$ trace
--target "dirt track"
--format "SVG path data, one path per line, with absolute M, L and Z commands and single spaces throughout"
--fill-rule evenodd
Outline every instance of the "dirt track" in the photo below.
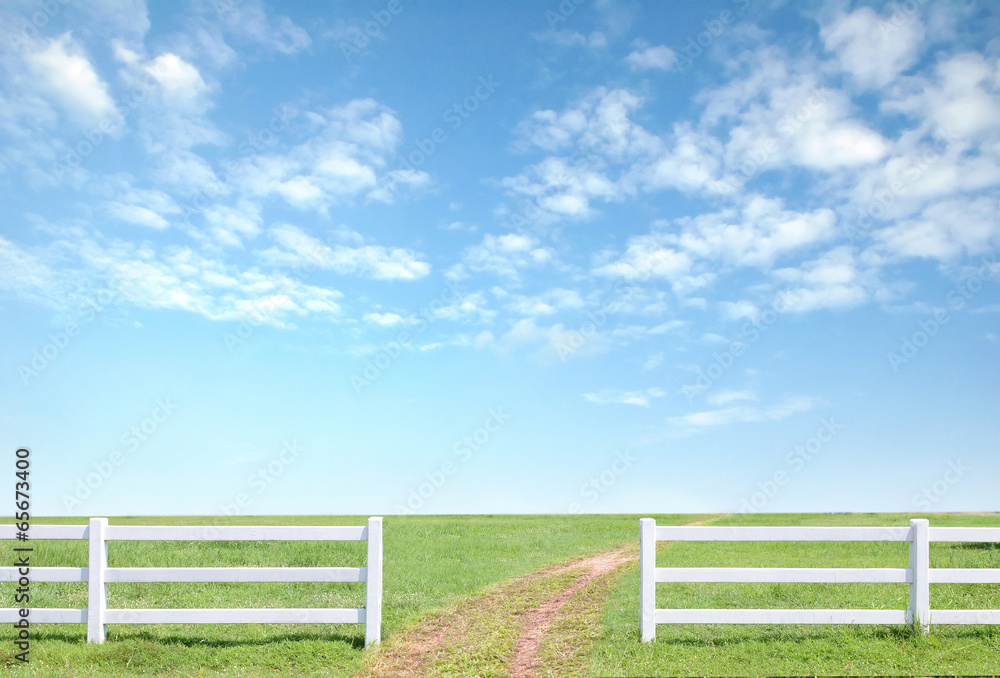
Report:
M 537 674 L 540 650 L 555 621 L 577 594 L 638 557 L 637 543 L 631 543 L 615 550 L 582 558 L 560 566 L 545 569 L 504 582 L 482 594 L 468 599 L 411 628 L 406 634 L 386 644 L 361 676 L 367 678 L 390 676 L 404 678 L 444 675 L 466 670 L 469 676 L 478 673 L 505 674 L 515 678 L 528 678 Z M 718 516 L 688 524 L 695 525 L 715 520 Z
M 554 596 L 540 606 L 530 611 L 524 618 L 524 627 L 516 645 L 514 655 L 510 665 L 510 675 L 514 678 L 527 678 L 534 675 L 541 641 L 551 626 L 558 612 L 572 599 L 575 594 L 595 580 L 608 574 L 620 566 L 636 558 L 627 554 L 635 548 L 631 545 L 614 551 L 590 557 L 570 564 L 552 573 L 557 573 L 573 569 L 583 571 L 584 575 L 571 585 Z

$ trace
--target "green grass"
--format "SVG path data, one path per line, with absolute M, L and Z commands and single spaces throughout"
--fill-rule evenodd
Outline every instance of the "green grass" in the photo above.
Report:
M 1000 674 L 1000 627 L 935 626 L 929 636 L 914 635 L 904 626 L 822 626 L 658 625 L 656 642 L 640 644 L 637 618 L 639 569 L 631 567 L 610 594 L 604 616 L 605 631 L 590 656 L 591 675 L 607 676 L 710 675 L 923 675 Z M 658 608 L 823 608 L 907 609 L 907 584 L 657 584 Z M 657 558 L 658 566 L 801 567 L 908 567 L 906 543 L 680 542 L 662 546 Z M 731 516 L 713 525 L 908 525 L 907 517 L 888 514 L 819 515 L 752 515 Z M 1000 609 L 1000 585 L 948 585 L 931 585 L 931 609 Z M 1000 544 L 936 544 L 931 544 L 931 567 L 1000 567 Z M 931 526 L 1000 526 L 1000 516 L 965 516 L 929 515 Z
M 13 659 L 11 626 L 2 625 L 0 640 L 7 649 L 0 655 L 0 675 L 75 676 L 175 675 L 186 676 L 349 676 L 361 669 L 368 651 L 364 650 L 362 625 L 111 625 L 105 645 L 86 644 L 83 625 L 40 625 L 33 628 L 31 662 L 26 667 Z M 585 554 L 609 550 L 637 538 L 639 516 L 437 516 L 385 517 L 384 526 L 385 545 L 383 639 L 389 639 L 433 610 L 447 606 L 505 580 Z M 144 542 L 111 542 L 108 563 L 114 567 L 179 566 L 361 566 L 365 561 L 364 543 Z M 109 607 L 364 607 L 363 584 L 113 584 L 109 586 Z M 32 563 L 36 566 L 81 566 L 87 563 L 87 545 L 81 541 L 36 541 Z M 32 585 L 32 607 L 87 607 L 85 584 L 36 583 Z M 269 516 L 229 518 L 225 524 L 287 525 L 364 525 L 365 518 L 329 516 Z M 214 524 L 218 518 L 122 518 L 111 518 L 111 524 Z M 13 584 L 0 584 L 1 606 L 13 607 Z M 695 516 L 660 516 L 663 524 L 684 522 Z M 69 523 L 86 521 L 34 518 L 34 524 Z M 13 563 L 12 541 L 7 546 L 7 562 Z
M 432 628 L 444 628 L 445 632 L 434 645 L 434 650 L 414 655 L 407 643 L 396 649 L 389 640 L 379 663 L 363 674 L 365 678 L 387 675 L 416 675 L 422 678 L 499 678 L 509 675 L 508 666 L 522 631 L 524 616 L 575 582 L 578 572 L 566 572 L 516 578 L 490 588 L 487 592 L 467 599 L 443 611 L 430 620 Z
M 631 567 L 581 592 L 554 625 L 539 653 L 549 666 L 538 675 L 771 675 L 1000 674 L 1000 627 L 936 627 L 924 638 L 900 627 L 786 626 L 658 626 L 656 643 L 641 645 L 638 635 L 638 571 Z M 385 518 L 385 596 L 383 638 L 390 642 L 417 623 L 472 596 L 487 596 L 505 581 L 579 556 L 609 550 L 637 539 L 639 516 L 418 516 Z M 71 676 L 352 676 L 370 662 L 372 651 L 363 649 L 363 626 L 223 625 L 110 626 L 104 646 L 86 644 L 83 625 L 41 625 L 33 628 L 31 664 L 14 663 L 11 627 L 0 626 L 0 675 Z M 282 566 L 363 565 L 364 543 L 268 543 L 114 542 L 109 553 L 111 566 Z M 362 607 L 363 586 L 348 584 L 112 584 L 109 607 Z M 658 557 L 659 565 L 906 567 L 906 544 L 848 543 L 677 543 L 664 546 Z M 664 584 L 658 586 L 659 607 L 845 607 L 903 609 L 907 595 L 906 585 L 786 585 Z M 906 525 L 903 515 L 748 515 L 725 518 L 715 524 Z M 933 607 L 1000 609 L 1000 585 L 932 585 Z M 438 668 L 449 675 L 502 675 L 503 657 L 514 639 L 504 629 L 495 629 L 482 654 L 471 653 L 466 664 Z M 931 545 L 933 567 L 1000 567 L 1000 549 L 993 545 Z M 32 585 L 33 607 L 86 607 L 86 585 L 37 583 Z M 35 566 L 80 566 L 86 563 L 85 542 L 38 542 L 33 560 Z M 228 524 L 364 524 L 362 517 L 268 517 L 234 517 Z M 1000 525 L 1000 516 L 941 516 L 929 516 L 932 525 Z M 112 518 L 112 524 L 211 524 L 218 518 Z M 561 579 L 526 591 L 523 602 L 543 598 Z M 13 585 L 0 584 L 1 606 L 13 606 Z M 655 516 L 660 524 L 680 524 L 700 516 Z M 482 635 L 489 626 L 484 618 L 470 633 Z M 7 560 L 13 564 L 12 543 L 7 545 Z M 587 657 L 580 642 L 593 643 Z M 35 524 L 58 522 L 37 517 Z

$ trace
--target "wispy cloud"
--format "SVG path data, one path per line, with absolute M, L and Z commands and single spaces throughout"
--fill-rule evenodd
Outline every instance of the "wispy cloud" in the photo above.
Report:
M 383 327 L 391 327 L 408 324 L 409 321 L 398 314 L 394 313 L 381 313 L 374 312 L 364 314 L 362 318 L 366 322 Z
M 654 387 L 643 390 L 633 391 L 625 391 L 617 389 L 606 389 L 596 392 L 584 394 L 584 398 L 589 402 L 600 405 L 616 404 L 649 407 L 651 399 L 662 397 L 667 393 L 662 389 Z
M 280 224 L 270 229 L 270 236 L 281 246 L 266 250 L 260 254 L 264 259 L 273 263 L 302 268 L 330 269 L 342 274 L 357 274 L 381 280 L 414 280 L 426 276 L 430 270 L 430 265 L 421 259 L 419 254 L 402 248 L 389 248 L 377 245 L 354 247 L 342 245 L 329 245 L 291 224 Z
M 820 403 L 819 399 L 803 396 L 789 397 L 775 405 L 764 407 L 745 405 L 698 412 L 680 416 L 669 417 L 668 423 L 677 426 L 683 426 L 697 429 L 741 423 L 755 423 L 782 420 L 795 414 L 813 409 Z
M 673 50 L 664 45 L 656 45 L 635 50 L 629 53 L 626 60 L 633 69 L 638 70 L 668 70 L 674 66 L 676 62 L 676 55 Z
M 757 396 L 753 391 L 747 390 L 727 390 L 714 394 L 710 395 L 705 399 L 709 404 L 717 406 L 723 406 L 731 403 L 745 401 L 757 401 Z

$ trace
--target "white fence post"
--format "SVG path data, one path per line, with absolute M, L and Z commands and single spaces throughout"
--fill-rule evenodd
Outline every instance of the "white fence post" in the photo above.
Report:
M 654 518 L 642 518 L 640 522 L 640 578 L 641 636 L 642 642 L 654 641 L 656 632 L 655 617 L 655 601 L 656 597 L 655 580 L 656 556 L 656 523 Z
M 106 583 L 107 553 L 106 530 L 108 523 L 107 518 L 90 518 L 89 525 L 88 589 L 87 632 L 87 641 L 101 643 L 105 641 L 106 628 L 105 623 L 105 615 L 107 607 L 107 587 Z
M 927 519 L 910 519 L 911 532 L 909 547 L 909 566 L 912 573 L 912 580 L 909 591 L 909 610 L 911 614 L 914 628 L 919 628 L 920 632 L 926 634 L 929 630 L 931 619 L 930 607 L 929 570 L 929 524 Z
M 366 596 L 365 623 L 365 643 L 366 647 L 380 642 L 381 634 L 382 588 L 383 547 L 382 538 L 382 517 L 371 517 L 368 521 Z

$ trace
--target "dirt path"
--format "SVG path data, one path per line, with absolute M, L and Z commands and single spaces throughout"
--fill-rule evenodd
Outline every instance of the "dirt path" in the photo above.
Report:
M 531 678 L 535 675 L 538 662 L 538 653 L 542 640 L 551 627 L 558 614 L 573 598 L 580 591 L 598 579 L 607 575 L 621 566 L 636 561 L 638 557 L 637 544 L 633 543 L 614 551 L 596 555 L 573 562 L 555 571 L 579 570 L 584 574 L 571 585 L 550 598 L 541 605 L 525 615 L 523 630 L 515 648 L 514 655 L 509 665 L 511 678 Z M 691 526 L 700 525 L 716 520 L 723 516 L 715 516 L 686 524 Z
M 581 570 L 584 574 L 571 585 L 550 598 L 538 607 L 528 612 L 524 619 L 524 627 L 515 647 L 514 655 L 510 663 L 510 674 L 512 678 L 529 678 L 535 674 L 539 648 L 543 638 L 550 628 L 558 613 L 577 593 L 595 580 L 608 574 L 620 566 L 635 559 L 634 546 L 631 544 L 618 550 L 590 557 L 567 565 L 560 571 Z
M 406 634 L 386 642 L 360 677 L 371 678 L 390 676 L 402 678 L 448 675 L 508 675 L 512 678 L 532 678 L 539 670 L 539 653 L 555 623 L 567 615 L 580 615 L 579 604 L 568 607 L 576 596 L 623 566 L 638 559 L 638 543 L 631 543 L 612 551 L 582 558 L 561 566 L 548 568 L 504 582 L 482 594 L 465 600 L 413 627 Z M 721 515 L 686 524 L 697 525 L 717 520 Z

